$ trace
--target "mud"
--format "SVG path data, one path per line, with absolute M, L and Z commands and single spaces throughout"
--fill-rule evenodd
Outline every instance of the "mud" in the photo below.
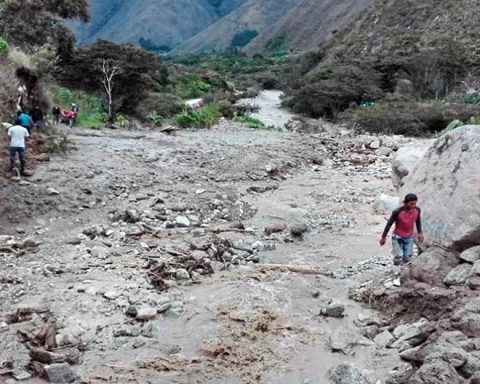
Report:
M 90 131 L 77 128 L 67 133 L 77 149 L 66 156 L 55 156 L 49 163 L 41 164 L 24 185 L 3 179 L 0 192 L 1 205 L 0 234 L 20 239 L 30 236 L 42 244 L 21 256 L 0 251 L 0 318 L 20 307 L 45 307 L 55 316 L 60 336 L 86 345 L 80 364 L 72 367 L 84 383 L 327 383 L 329 370 L 343 362 L 351 362 L 382 380 L 399 359 L 397 351 L 372 345 L 355 347 L 353 354 L 332 353 L 328 339 L 342 329 L 360 333 L 354 322 L 359 316 L 380 316 L 369 308 L 348 299 L 349 288 L 369 280 L 374 272 L 391 270 L 389 252 L 376 244 L 386 218 L 374 212 L 371 206 L 377 196 L 391 189 L 389 158 L 376 157 L 373 161 L 351 163 L 348 142 L 357 145 L 360 139 L 329 134 L 302 135 L 274 130 L 255 130 L 224 121 L 208 131 L 181 131 L 172 136 L 154 132 Z M 0 361 L 11 360 L 17 370 L 23 370 L 30 360 L 27 349 L 15 333 L 30 322 L 10 324 L 0 337 Z M 213 273 L 205 273 L 205 266 L 195 266 L 184 281 L 166 273 L 167 286 L 160 290 L 152 283 L 151 264 L 166 262 L 177 272 L 183 256 L 211 263 Z M 257 263 L 278 263 L 329 268 L 335 277 L 299 274 L 282 270 L 260 272 Z M 320 309 L 333 298 L 345 303 L 346 316 L 342 318 L 319 317 Z M 231 258 L 216 260 L 206 249 L 219 241 L 233 244 Z M 139 321 L 126 315 L 130 307 L 157 309 L 158 314 L 150 321 Z M 308 230 L 301 239 L 290 235 L 289 228 L 295 224 L 307 224 Z M 265 235 L 264 228 L 279 224 L 287 226 L 284 232 Z M 229 228 L 240 220 L 246 231 L 210 231 Z M 187 217 L 190 227 L 178 226 L 178 216 Z M 34 377 L 24 382 L 42 382 Z

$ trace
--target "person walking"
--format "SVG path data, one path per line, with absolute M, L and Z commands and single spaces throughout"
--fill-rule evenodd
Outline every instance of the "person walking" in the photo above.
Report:
M 61 109 L 58 105 L 57 105 L 52 108 L 53 124 L 58 125 L 60 121 Z
M 70 110 L 72 113 L 72 117 L 70 120 L 70 128 L 71 128 L 76 125 L 77 118 L 79 113 L 79 108 L 77 104 L 76 103 L 72 103 L 71 110 Z
M 37 104 L 32 111 L 31 113 L 33 124 L 33 125 L 36 129 L 38 133 L 43 129 L 44 120 L 44 116 L 43 112 Z
M 25 140 L 29 137 L 29 133 L 27 129 L 21 125 L 21 120 L 16 118 L 15 125 L 8 129 L 8 135 L 10 139 L 9 148 L 10 162 L 10 166 L 12 173 L 15 167 L 16 156 L 17 152 L 19 157 L 20 163 L 20 171 L 21 175 L 25 176 L 26 162 L 26 149 Z
M 387 223 L 381 238 L 380 241 L 380 245 L 384 247 L 389 232 L 393 224 L 395 224 L 395 226 L 392 238 L 392 251 L 394 258 L 394 264 L 399 265 L 403 263 L 408 264 L 411 260 L 415 237 L 414 233 L 415 225 L 418 233 L 418 242 L 424 242 L 424 236 L 422 231 L 421 210 L 417 205 L 418 198 L 415 194 L 411 193 L 406 195 L 403 202 L 403 206 L 393 211 L 391 216 Z
M 30 135 L 31 133 L 31 129 L 33 125 L 33 122 L 31 117 L 28 113 L 21 111 L 20 110 L 17 114 L 17 117 L 20 121 L 20 125 L 27 129 L 29 133 Z

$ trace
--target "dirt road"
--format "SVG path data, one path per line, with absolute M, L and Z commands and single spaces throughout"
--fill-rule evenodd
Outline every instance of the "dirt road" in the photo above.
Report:
M 369 164 L 352 164 L 350 151 L 359 138 L 334 138 L 323 135 L 303 135 L 267 130 L 252 130 L 227 121 L 207 131 L 183 131 L 173 136 L 150 132 L 89 131 L 76 128 L 70 135 L 78 150 L 38 168 L 28 183 L 1 182 L 2 212 L 0 228 L 5 241 L 20 241 L 29 236 L 41 245 L 18 252 L 0 251 L 0 319 L 20 307 L 45 307 L 57 319 L 57 345 L 81 345 L 82 360 L 72 369 L 87 383 L 326 383 L 329 370 L 346 361 L 371 372 L 373 384 L 400 360 L 394 351 L 381 348 L 361 336 L 354 322 L 377 314 L 348 299 L 348 289 L 370 279 L 372 271 L 389 271 L 388 249 L 378 249 L 377 242 L 385 218 L 373 212 L 372 203 L 379 194 L 390 189 L 388 157 L 377 157 Z M 29 359 L 28 351 L 15 331 L 37 329 L 42 318 L 35 314 L 32 320 L 5 325 L 0 337 L 0 361 L 11 360 L 16 370 L 22 372 Z M 329 268 L 335 276 L 308 275 L 281 270 L 261 271 L 264 263 L 280 263 Z M 345 318 L 319 317 L 320 309 L 334 298 L 345 305 Z M 341 352 L 333 352 L 332 342 L 348 333 L 358 335 L 358 341 Z M 298 223 L 309 229 L 302 237 L 292 236 L 289 230 Z M 235 230 L 228 229 L 239 220 L 244 224 Z M 163 271 L 154 287 L 155 271 Z M 274 233 L 265 234 L 265 227 L 275 227 Z

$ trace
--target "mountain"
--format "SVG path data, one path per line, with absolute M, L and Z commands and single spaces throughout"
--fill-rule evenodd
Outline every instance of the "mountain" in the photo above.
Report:
M 368 6 L 374 0 L 180 0 L 90 0 L 92 20 L 89 24 L 69 23 L 81 45 L 91 44 L 99 38 L 124 43 L 131 43 L 148 49 L 170 51 L 174 54 L 183 54 L 240 49 L 249 52 L 260 52 L 266 50 L 284 49 L 301 50 L 313 48 L 327 38 L 332 31 L 343 28 L 354 17 Z

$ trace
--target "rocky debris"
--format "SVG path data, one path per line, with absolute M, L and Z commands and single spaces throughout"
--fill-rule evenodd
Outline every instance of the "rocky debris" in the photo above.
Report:
M 387 330 L 386 330 L 376 335 L 373 340 L 377 345 L 384 348 L 388 347 L 395 341 L 395 337 L 392 334 L 392 333 Z
M 475 262 L 480 260 L 480 246 L 475 246 L 470 248 L 469 248 L 464 251 L 458 256 L 461 261 L 466 262 L 472 264 L 476 263 Z
M 458 260 L 455 254 L 446 250 L 436 247 L 432 247 L 415 258 L 412 262 L 410 273 L 411 278 L 421 282 L 424 282 L 433 285 L 443 286 L 443 281 L 453 268 L 455 268 L 458 264 Z
M 480 260 L 476 261 L 470 269 L 470 271 L 468 275 L 467 282 L 468 287 L 475 290 L 476 289 L 480 288 Z
M 334 384 L 364 384 L 365 382 L 364 377 L 361 371 L 353 365 L 348 363 L 341 363 L 332 370 L 330 372 L 330 381 Z
M 480 298 L 473 298 L 467 303 L 463 306 L 458 309 L 453 315 L 451 319 L 452 324 L 456 329 L 460 331 L 467 336 L 472 337 L 480 337 Z
M 404 324 L 399 326 L 395 328 L 392 335 L 396 338 L 395 342 L 391 344 L 391 347 L 403 351 L 408 349 L 419 345 L 426 341 L 428 337 L 435 329 L 435 325 L 425 319 L 424 319 L 412 324 Z
M 187 228 L 191 226 L 191 222 L 189 218 L 185 216 L 177 216 L 175 220 L 176 227 L 177 226 L 181 228 Z
M 390 196 L 383 194 L 381 194 L 376 200 L 373 205 L 373 207 L 376 211 L 384 213 L 389 214 L 394 210 L 400 206 L 400 200 L 398 197 Z
M 392 180 L 394 187 L 398 189 L 402 187 L 404 183 L 404 179 L 410 174 L 411 174 L 417 165 L 424 156 L 427 151 L 427 147 L 421 147 L 406 146 L 399 148 L 392 163 Z
M 135 319 L 139 321 L 147 321 L 151 320 L 155 318 L 157 314 L 157 309 L 155 308 L 140 308 L 139 310 L 138 308 L 136 315 L 135 314 Z
M 361 335 L 357 332 L 353 330 L 349 329 L 339 329 L 331 335 L 329 339 L 329 343 L 330 347 L 333 352 L 340 352 L 344 354 L 349 354 L 353 351 L 355 347 L 360 346 L 370 346 L 374 345 L 374 343 Z
M 265 228 L 264 231 L 265 235 L 268 236 L 275 233 L 280 233 L 284 231 L 287 227 L 285 224 L 278 224 L 276 225 L 270 226 Z
M 296 224 L 291 226 L 290 228 L 290 232 L 293 236 L 300 237 L 305 233 L 308 231 L 308 227 L 306 224 L 302 223 L 300 224 Z
M 75 381 L 77 377 L 71 368 L 69 364 L 65 363 L 61 363 L 57 364 L 53 364 L 44 366 L 44 371 L 46 379 L 51 383 L 71 383 Z
M 328 304 L 328 305 L 320 310 L 320 314 L 323 316 L 328 317 L 335 317 L 339 318 L 344 316 L 345 306 L 341 303 L 337 301 L 333 300 Z
M 420 163 L 408 177 L 402 190 L 402 195 L 415 191 L 420 198 L 425 232 L 429 234 L 426 238 L 426 245 L 438 245 L 444 248 L 461 251 L 479 244 L 480 224 L 480 210 L 470 208 L 480 206 L 479 184 L 474 175 L 478 175 L 478 149 L 480 145 L 480 133 L 477 126 L 464 126 L 447 133 L 440 138 L 430 147 Z
M 415 372 L 413 367 L 409 364 L 404 364 L 404 365 L 397 367 L 391 371 L 389 373 L 387 378 L 386 379 L 385 384 L 402 384 L 409 383 L 409 379 L 413 376 Z
M 444 279 L 444 283 L 449 286 L 463 286 L 466 282 L 469 277 L 472 268 L 471 264 L 465 263 L 459 265 L 450 271 Z

